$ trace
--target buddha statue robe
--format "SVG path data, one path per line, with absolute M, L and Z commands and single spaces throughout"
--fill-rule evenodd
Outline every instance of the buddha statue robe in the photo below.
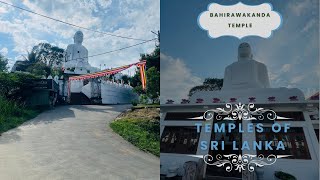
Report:
M 267 68 L 264 64 L 259 62 L 252 59 L 251 46 L 247 43 L 243 43 L 239 45 L 238 52 L 238 61 L 233 63 L 225 68 L 224 82 L 222 90 L 240 89 L 255 88 L 269 88 L 270 86 Z
M 77 31 L 74 36 L 74 44 L 72 44 L 68 45 L 65 54 L 65 60 L 64 67 L 65 71 L 69 72 L 73 72 L 76 74 L 85 74 L 91 71 L 92 67 L 91 66 L 88 62 L 88 50 L 82 45 L 83 39 L 83 34 L 81 31 Z

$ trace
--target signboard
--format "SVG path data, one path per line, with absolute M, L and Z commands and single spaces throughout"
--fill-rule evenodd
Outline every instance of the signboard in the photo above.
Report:
M 54 81 L 51 79 L 34 79 L 36 80 L 32 80 L 32 85 L 33 89 L 42 90 L 49 90 L 58 91 L 58 84 Z

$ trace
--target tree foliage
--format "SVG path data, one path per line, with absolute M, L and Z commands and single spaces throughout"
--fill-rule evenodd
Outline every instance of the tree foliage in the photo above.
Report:
M 64 49 L 52 45 L 48 43 L 40 43 L 32 48 L 32 49 L 25 58 L 25 61 L 17 61 L 15 65 L 15 69 L 16 71 L 20 71 L 29 72 L 33 74 L 43 76 L 41 75 L 47 76 L 51 74 L 52 74 L 52 69 L 60 66 L 62 62 L 64 54 Z
M 20 73 L 16 72 L 14 73 L 0 72 L 0 95 L 8 99 L 15 101 L 22 101 L 25 99 L 26 95 L 25 90 L 27 90 L 31 88 L 31 81 L 37 77 L 31 74 L 25 73 Z
M 130 78 L 130 82 L 133 87 L 134 87 L 134 91 L 138 94 L 141 95 L 145 94 L 153 103 L 158 102 L 160 93 L 160 50 L 159 46 L 156 46 L 154 51 L 152 53 L 148 54 L 141 54 L 141 60 L 146 60 L 146 74 L 147 82 L 146 86 L 147 86 L 146 90 L 142 89 L 141 79 L 139 70 L 138 68 L 134 76 Z
M 45 64 L 50 67 L 61 65 L 63 59 L 64 53 L 64 49 L 52 45 L 48 43 L 39 43 L 38 45 L 34 46 L 30 54 L 34 54 L 35 62 L 41 62 Z M 30 61 L 29 57 L 28 60 Z
M 146 60 L 146 69 L 148 69 L 152 67 L 155 67 L 157 71 L 160 71 L 160 49 L 157 45 L 155 49 L 152 53 L 148 54 L 141 54 L 141 60 Z
M 128 84 L 129 83 L 129 79 L 130 79 L 128 75 L 123 75 L 121 78 L 125 84 Z
M 0 72 L 2 72 L 7 71 L 8 67 L 7 68 L 8 63 L 8 59 L 4 57 L 4 56 L 0 54 Z
M 51 74 L 52 70 L 52 68 L 51 68 L 42 62 L 36 62 L 38 63 L 34 63 L 28 66 L 28 69 L 27 67 L 26 72 L 30 72 L 30 73 L 35 75 L 42 76 L 42 75 L 47 76 Z
M 154 103 L 158 101 L 160 93 L 160 72 L 158 71 L 157 70 L 155 66 L 154 66 L 150 68 L 149 68 L 146 73 L 147 81 L 147 87 L 146 94 L 152 101 L 152 103 Z
M 196 92 L 199 91 L 208 91 L 221 90 L 221 89 L 223 85 L 223 79 L 215 78 L 206 78 L 203 83 L 202 85 L 196 86 L 190 89 L 188 96 L 190 97 L 191 96 Z

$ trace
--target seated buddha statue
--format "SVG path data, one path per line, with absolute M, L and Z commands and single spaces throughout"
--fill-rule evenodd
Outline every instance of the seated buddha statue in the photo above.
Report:
M 252 51 L 250 45 L 247 43 L 241 43 L 238 48 L 238 60 L 225 68 L 224 78 L 223 83 L 223 88 L 219 91 L 197 91 L 189 98 L 190 102 L 196 103 L 199 99 L 203 103 L 230 102 L 240 102 L 244 103 L 249 102 L 270 102 L 268 101 L 277 102 L 286 102 L 294 100 L 304 101 L 305 99 L 303 92 L 299 89 L 295 88 L 290 88 L 282 87 L 274 88 L 270 87 L 268 72 L 266 65 L 257 61 L 253 59 Z
M 270 86 L 267 68 L 264 64 L 254 60 L 252 54 L 250 45 L 247 43 L 241 43 L 238 48 L 238 61 L 233 63 L 225 68 L 224 82 L 222 90 L 238 89 L 257 88 L 269 88 Z
M 77 31 L 74 36 L 74 44 L 72 44 L 68 45 L 65 54 L 65 61 L 64 66 L 65 72 L 70 73 L 72 72 L 76 74 L 85 74 L 89 72 L 92 68 L 90 64 L 88 62 L 88 50 L 82 45 L 83 39 L 83 34 L 81 31 Z

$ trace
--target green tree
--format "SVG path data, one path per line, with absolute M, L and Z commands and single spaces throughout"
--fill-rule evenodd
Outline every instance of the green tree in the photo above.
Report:
M 43 75 L 47 76 L 51 74 L 52 73 L 56 74 L 60 74 L 59 68 L 57 69 L 61 64 L 63 59 L 64 51 L 64 49 L 52 45 L 48 43 L 40 43 L 32 48 L 32 49 L 25 58 L 25 61 L 17 61 L 15 65 L 15 70 L 18 71 L 30 72 L 36 75 Z
M 32 74 L 39 76 L 46 76 L 46 77 L 50 75 L 52 72 L 52 68 L 51 68 L 42 62 L 36 62 L 38 63 L 34 63 L 28 66 L 28 69 L 27 67 L 26 72 L 30 72 Z
M 44 63 L 50 67 L 57 66 L 61 65 L 63 59 L 64 53 L 64 49 L 52 45 L 48 43 L 40 43 L 40 44 L 34 47 L 33 46 L 33 51 L 37 54 L 37 58 L 39 62 L 40 61 Z
M 152 53 L 148 54 L 141 54 L 140 60 L 146 60 L 146 71 L 151 68 L 154 67 L 155 67 L 158 72 L 160 72 L 160 49 L 157 45 Z M 131 85 L 134 87 L 142 86 L 141 85 L 140 71 L 137 69 L 134 76 L 130 78 Z M 141 88 L 142 90 L 142 87 Z
M 133 89 L 133 91 L 139 95 L 145 94 L 146 93 L 145 90 L 144 91 L 140 82 L 139 85 L 135 86 Z
M 141 80 L 140 73 L 139 69 L 137 69 L 134 75 L 130 79 L 131 86 L 133 86 L 136 93 L 140 95 L 145 95 L 155 103 L 159 100 L 160 88 L 160 39 L 160 34 L 158 31 L 158 41 L 159 39 L 158 45 L 156 45 L 154 50 L 152 53 L 146 54 L 141 54 L 140 56 L 140 60 L 146 60 L 146 77 L 147 79 L 146 90 L 143 90 Z
M 4 57 L 4 56 L 0 54 L 0 72 L 2 72 L 7 71 L 8 67 L 7 68 L 8 63 L 8 59 Z
M 28 54 L 26 58 L 25 57 L 26 62 L 27 60 L 29 64 L 37 63 L 38 61 L 38 56 L 35 51 L 30 51 L 32 52 L 28 52 Z
M 155 66 L 150 68 L 149 68 L 146 73 L 147 81 L 147 87 L 146 94 L 152 101 L 152 103 L 158 102 L 160 93 L 160 72 L 158 71 L 157 70 Z
M 130 79 L 128 75 L 123 75 L 121 78 L 125 84 L 128 84 L 129 80 Z
M 215 78 L 206 78 L 203 83 L 203 85 L 213 86 L 211 87 L 215 89 L 212 90 L 220 90 L 222 88 L 223 84 L 223 79 Z
M 148 54 L 141 54 L 140 57 L 141 55 L 141 60 L 146 60 L 146 69 L 148 69 L 152 67 L 154 67 L 158 70 L 156 71 L 160 71 L 160 49 L 157 45 L 155 49 L 152 53 Z
M 196 86 L 190 89 L 189 93 L 189 97 L 193 95 L 195 92 L 200 91 L 208 91 L 221 90 L 221 89 L 223 85 L 223 79 L 215 78 L 206 78 L 203 83 L 202 85 Z

